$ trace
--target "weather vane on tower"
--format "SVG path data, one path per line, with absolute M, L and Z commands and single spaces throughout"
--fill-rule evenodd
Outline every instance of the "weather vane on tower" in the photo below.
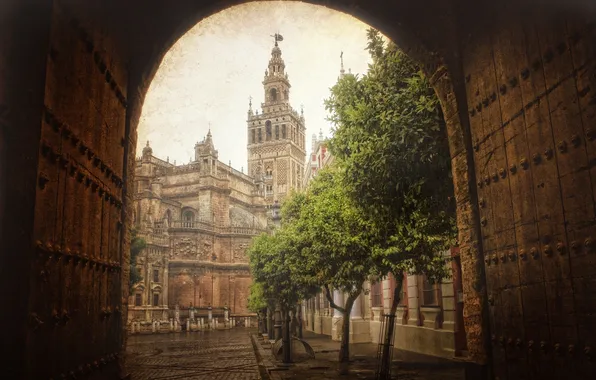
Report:
M 278 41 L 283 41 L 283 36 L 281 34 L 277 33 L 276 33 L 270 37 L 274 37 L 275 42 L 275 46 L 278 46 Z

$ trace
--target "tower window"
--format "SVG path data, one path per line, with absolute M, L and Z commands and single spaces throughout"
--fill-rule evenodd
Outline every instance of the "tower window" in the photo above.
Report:
M 267 120 L 269 121 L 266 121 L 266 141 L 270 141 L 272 136 L 272 130 L 271 121 Z
M 282 139 L 285 139 L 286 137 L 286 124 L 282 124 Z
M 153 306 L 158 306 L 159 304 L 159 293 L 154 293 L 153 296 Z
M 142 302 L 142 295 L 140 293 L 136 293 L 135 296 L 135 306 L 141 306 Z
M 277 124 L 275 127 L 275 139 L 278 140 L 279 140 L 279 127 Z
M 275 88 L 271 88 L 269 93 L 270 95 L 270 101 L 274 102 L 277 101 L 277 90 Z
M 255 131 L 253 128 L 252 133 L 252 143 L 255 143 Z
M 158 269 L 154 269 L 153 272 L 153 282 L 159 282 L 159 271 Z
M 259 143 L 262 142 L 262 131 L 260 127 L 258 130 L 258 141 Z

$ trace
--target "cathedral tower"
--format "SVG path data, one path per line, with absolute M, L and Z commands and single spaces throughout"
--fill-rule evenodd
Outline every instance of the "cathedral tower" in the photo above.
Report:
M 305 122 L 303 112 L 299 113 L 292 108 L 289 102 L 290 84 L 278 43 L 283 38 L 276 33 L 274 46 L 271 53 L 271 58 L 263 80 L 265 102 L 261 103 L 262 113 L 252 111 L 252 99 L 249 105 L 247 125 L 248 137 L 248 166 L 249 174 L 262 184 L 264 194 L 268 203 L 283 199 L 290 189 L 302 187 L 302 177 L 304 172 L 305 154 Z

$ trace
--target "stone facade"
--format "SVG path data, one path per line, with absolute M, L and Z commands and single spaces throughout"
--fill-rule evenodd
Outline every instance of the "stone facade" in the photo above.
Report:
M 147 246 L 137 257 L 137 267 L 143 277 L 142 281 L 134 285 L 129 301 L 128 322 L 168 321 L 173 318 L 175 308 L 186 310 L 192 307 L 197 313 L 206 312 L 208 307 L 221 311 L 227 308 L 232 316 L 248 314 L 247 305 L 248 289 L 251 282 L 246 251 L 252 237 L 267 230 L 267 208 L 261 189 L 251 177 L 237 171 L 218 160 L 210 131 L 202 142 L 195 145 L 195 160 L 186 165 L 175 165 L 154 156 L 148 141 L 141 157 L 137 159 L 135 168 L 133 222 L 139 236 L 146 240 Z
M 248 128 L 248 169 L 250 174 L 257 179 L 262 179 L 266 200 L 270 203 L 276 200 L 281 202 L 285 195 L 293 188 L 301 188 L 305 159 L 305 121 L 303 111 L 299 114 L 289 104 L 290 84 L 285 68 L 285 64 L 281 56 L 281 50 L 276 42 L 271 54 L 271 58 L 263 81 L 265 102 L 261 104 L 262 112 L 252 110 L 252 100 L 249 107 L 247 124 Z

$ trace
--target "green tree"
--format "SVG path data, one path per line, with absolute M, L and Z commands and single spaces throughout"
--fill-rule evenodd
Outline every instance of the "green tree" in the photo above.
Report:
M 292 273 L 303 281 L 324 289 L 324 293 L 333 308 L 343 314 L 342 333 L 339 360 L 343 363 L 349 361 L 349 347 L 350 313 L 356 299 L 362 293 L 364 282 L 388 270 L 372 253 L 378 247 L 379 237 L 374 226 L 369 219 L 365 218 L 349 197 L 343 185 L 343 172 L 334 168 L 327 168 L 320 171 L 305 193 L 290 197 L 282 210 L 282 217 L 291 210 L 291 218 L 284 226 L 291 234 L 296 251 L 287 261 L 289 266 L 293 269 Z M 347 295 L 343 305 L 339 305 L 335 303 L 331 293 L 333 288 Z
M 330 141 L 330 150 L 337 158 L 336 162 L 345 172 L 343 183 L 349 196 L 382 237 L 380 249 L 373 251 L 385 264 L 390 266 L 397 279 L 404 270 L 414 273 L 424 273 L 432 280 L 439 280 L 447 275 L 443 258 L 438 254 L 454 244 L 456 235 L 453 185 L 445 126 L 437 98 L 428 80 L 416 64 L 391 42 L 385 44 L 377 30 L 369 29 L 368 34 L 368 48 L 372 61 L 367 74 L 361 77 L 349 74 L 342 77 L 331 89 L 331 96 L 324 101 L 335 131 Z
M 138 237 L 136 229 L 133 228 L 131 231 L 130 254 L 130 266 L 129 287 L 131 292 L 133 287 L 133 286 L 143 280 L 143 278 L 140 273 L 137 267 L 137 258 L 141 251 L 146 247 L 146 243 L 144 239 Z

